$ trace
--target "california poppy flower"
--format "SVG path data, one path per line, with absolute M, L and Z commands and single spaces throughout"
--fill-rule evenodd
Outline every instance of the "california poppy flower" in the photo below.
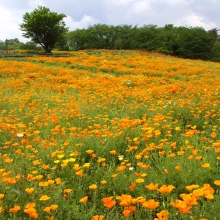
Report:
M 86 196 L 82 198 L 78 201 L 81 203 L 86 203 L 88 200 L 88 196 Z
M 142 205 L 143 206 L 149 209 L 155 209 L 159 206 L 160 202 L 155 201 L 154 199 L 150 199 L 150 200 L 144 202 Z
M 102 199 L 103 202 L 105 207 L 109 208 L 110 210 L 116 203 L 115 199 L 114 201 L 112 195 L 111 197 L 106 197 Z
M 14 206 L 14 207 L 9 209 L 9 212 L 11 212 L 15 214 L 20 210 L 20 206 L 16 206 L 18 205 Z

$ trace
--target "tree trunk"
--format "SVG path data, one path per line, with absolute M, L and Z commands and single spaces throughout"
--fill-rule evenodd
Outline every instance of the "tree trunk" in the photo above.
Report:
M 45 53 L 47 54 L 51 54 L 52 53 L 51 49 L 47 48 L 45 48 Z

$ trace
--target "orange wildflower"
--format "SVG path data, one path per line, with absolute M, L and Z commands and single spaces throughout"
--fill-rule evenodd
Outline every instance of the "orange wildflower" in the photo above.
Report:
M 41 167 L 45 170 L 49 169 L 49 165 L 44 164 L 44 165 Z
M 151 209 L 155 209 L 159 206 L 160 202 L 156 202 L 154 199 L 150 199 L 150 200 L 144 202 L 142 205 L 143 206 L 146 208 Z
M 96 158 L 97 156 L 98 155 L 94 153 L 90 156 L 92 156 L 92 158 Z
M 38 219 L 36 218 L 38 218 L 38 214 L 36 210 L 35 209 L 31 210 L 33 209 L 25 211 L 24 212 L 28 214 L 29 214 L 30 218 Z
M 202 189 L 196 189 L 195 191 L 194 189 L 192 193 L 198 198 L 199 198 L 204 195 L 204 190 Z
M 104 216 L 102 215 L 96 215 L 92 217 L 92 220 L 103 220 L 104 218 Z
M 144 181 L 145 180 L 141 178 L 137 178 L 139 179 L 136 179 L 136 183 L 143 183 Z
M 137 199 L 132 199 L 132 203 L 135 204 L 138 202 L 138 203 L 142 204 L 147 200 L 143 197 L 141 196 L 139 197 L 135 198 Z
M 36 179 L 32 176 L 34 175 L 28 174 L 27 179 L 28 181 L 32 181 Z
M 86 152 L 87 154 L 91 154 L 95 151 L 93 150 L 87 150 Z
M 111 152 L 109 153 L 113 155 L 117 154 L 116 150 L 108 151 Z
M 116 174 L 112 174 L 112 178 L 115 178 L 119 175 Z
M 176 166 L 175 168 L 178 172 L 179 170 L 180 172 L 181 168 L 180 166 Z
M 40 180 L 44 177 L 41 175 L 37 175 L 35 178 L 35 179 Z
M 159 155 L 162 156 L 166 155 L 165 154 L 165 151 L 159 151 Z
M 121 196 L 117 196 L 116 199 L 120 200 L 120 204 L 118 205 L 123 206 L 129 206 L 131 204 L 132 200 L 132 199 L 131 195 L 123 194 Z
M 97 189 L 97 185 L 95 184 L 93 184 L 89 186 L 89 189 L 93 190 Z
M 166 169 L 165 168 L 164 172 L 167 176 L 169 173 L 170 172 Z
M 185 214 L 189 214 L 191 212 L 189 212 L 191 208 L 191 206 L 188 206 L 185 201 L 179 200 L 174 201 L 176 202 L 172 202 L 169 204 L 176 208 L 181 212 Z
M 107 183 L 107 181 L 106 180 L 102 180 L 99 182 L 103 185 Z
M 61 185 L 61 179 L 60 178 L 56 178 L 55 181 L 57 185 Z
M 158 217 L 153 219 L 155 220 L 168 220 L 168 218 L 169 212 L 166 210 L 162 210 L 161 212 L 156 214 L 157 216 Z
M 55 181 L 53 180 L 49 180 L 47 181 L 48 185 L 49 186 L 53 185 Z
M 51 208 L 50 207 L 46 207 L 42 210 L 44 210 L 44 212 L 50 213 Z
M 193 185 L 186 186 L 186 189 L 190 191 L 194 189 L 199 187 L 199 185 L 197 185 L 193 184 Z
M 80 168 L 79 164 L 74 164 L 73 170 L 74 169 L 75 171 L 79 171 L 80 169 Z
M 41 196 L 39 200 L 44 201 L 46 201 L 50 199 L 51 198 L 46 195 L 42 195 L 44 196 Z
M 188 157 L 189 160 L 193 160 L 193 157 L 195 156 L 191 155 Z
M 34 208 L 35 207 L 35 203 L 29 203 L 27 204 L 26 204 L 25 208 L 28 208 L 26 209 L 30 208 Z
M 81 203 L 86 203 L 88 200 L 88 196 L 86 196 L 82 198 L 78 201 Z
M 125 209 L 123 212 L 123 214 L 125 217 L 129 217 L 131 213 L 129 209 Z
M 123 214 L 125 217 L 129 217 L 136 209 L 136 207 L 134 206 L 128 206 L 130 207 L 125 207 L 124 212 L 123 210 Z
M 205 193 L 204 196 L 207 200 L 211 200 L 215 198 L 214 197 L 213 194 L 209 193 Z
M 38 160 L 34 160 L 36 161 L 33 161 L 33 165 L 38 165 L 42 163 Z
M 212 138 L 216 138 L 217 135 L 216 132 L 212 132 L 211 135 Z
M 115 199 L 114 201 L 112 195 L 111 197 L 106 197 L 102 199 L 103 202 L 105 207 L 109 208 L 110 210 L 116 203 Z
M 28 203 L 25 207 L 24 212 L 30 216 L 32 218 L 38 218 L 38 214 L 35 208 L 33 207 L 35 207 L 35 203 Z
M 172 185 L 167 185 L 169 186 L 164 185 L 158 189 L 156 190 L 158 191 L 162 194 L 167 193 L 173 192 L 172 191 L 175 187 Z
M 169 158 L 173 158 L 177 155 L 174 153 L 170 153 L 169 156 Z
M 157 189 L 158 188 L 158 184 L 151 183 L 145 186 L 148 190 L 152 190 L 152 191 Z
M 194 158 L 198 161 L 201 161 L 202 160 L 202 156 L 197 156 Z
M 17 183 L 16 179 L 12 177 L 7 177 L 9 178 L 3 178 L 2 181 L 9 184 L 16 184 Z
M 65 188 L 64 193 L 69 194 L 72 192 L 72 189 L 66 189 Z
M 187 205 L 192 206 L 197 205 L 198 204 L 197 200 L 197 196 L 196 198 L 195 194 L 191 193 L 189 194 L 181 194 L 180 196 L 183 200 L 184 201 L 185 201 Z
M 0 205 L 0 212 L 1 214 L 4 210 Z
M 20 206 L 14 206 L 14 207 L 9 209 L 9 212 L 11 212 L 15 214 L 20 210 Z
M 203 163 L 205 164 L 201 164 L 201 167 L 205 168 L 209 168 L 210 166 L 210 164 L 208 163 Z
M 34 188 L 26 188 L 25 191 L 26 193 L 31 194 L 34 192 Z
M 134 183 L 133 181 L 130 185 L 130 190 L 131 192 L 135 190 L 134 189 L 136 185 L 135 181 Z
M 83 176 L 83 170 L 80 170 L 75 173 L 77 176 Z
M 38 186 L 39 184 L 39 186 L 44 187 L 48 186 L 48 182 L 39 182 Z
M 0 201 L 4 196 L 4 194 L 0 194 Z
M 58 208 L 58 207 L 59 206 L 54 204 L 49 207 L 54 211 Z
M 220 180 L 215 180 L 214 183 L 216 186 L 220 186 Z
M 124 166 L 120 166 L 116 168 L 116 171 L 121 172 L 125 170 L 126 168 L 126 166 L 122 165 Z

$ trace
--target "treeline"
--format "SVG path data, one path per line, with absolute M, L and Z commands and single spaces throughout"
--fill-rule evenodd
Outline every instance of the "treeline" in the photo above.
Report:
M 161 52 L 167 54 L 187 58 L 210 60 L 220 61 L 220 40 L 218 37 L 218 29 L 212 29 L 207 31 L 200 27 L 176 27 L 172 24 L 166 25 L 163 27 L 158 27 L 155 25 L 145 25 L 142 27 L 127 25 L 120 25 L 116 26 L 101 24 L 97 24 L 84 29 L 79 29 L 69 32 L 66 37 L 66 41 L 68 44 L 70 50 L 95 49 L 118 49 L 141 50 Z
M 159 27 L 155 25 L 145 25 L 140 27 L 129 25 L 117 25 L 117 26 L 102 24 L 96 24 L 83 29 L 77 29 L 73 31 L 69 31 L 62 40 L 56 43 L 55 49 L 65 51 L 89 49 L 108 49 L 115 50 L 113 49 L 140 50 L 153 51 L 186 58 L 220 61 L 220 39 L 218 33 L 218 29 L 215 28 L 207 31 L 201 27 L 187 27 L 183 26 L 177 27 L 171 24 L 166 25 L 163 27 Z M 38 50 L 41 48 L 33 42 L 22 43 L 15 39 L 11 39 L 8 43 L 8 47 L 16 47 L 16 49 L 31 50 Z

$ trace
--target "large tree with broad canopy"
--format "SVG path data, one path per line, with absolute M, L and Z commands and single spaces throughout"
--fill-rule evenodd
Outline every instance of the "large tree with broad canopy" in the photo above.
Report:
M 51 11 L 49 8 L 41 6 L 37 6 L 39 7 L 32 12 L 30 13 L 25 13 L 23 17 L 23 22 L 20 26 L 20 27 L 23 32 L 23 36 L 26 38 L 30 38 L 33 42 L 41 45 L 44 49 L 46 53 L 51 53 L 52 50 L 57 42 L 61 40 L 65 33 L 67 33 L 68 29 L 65 24 L 66 23 L 62 20 L 67 16 L 64 14 L 59 14 L 56 12 Z

